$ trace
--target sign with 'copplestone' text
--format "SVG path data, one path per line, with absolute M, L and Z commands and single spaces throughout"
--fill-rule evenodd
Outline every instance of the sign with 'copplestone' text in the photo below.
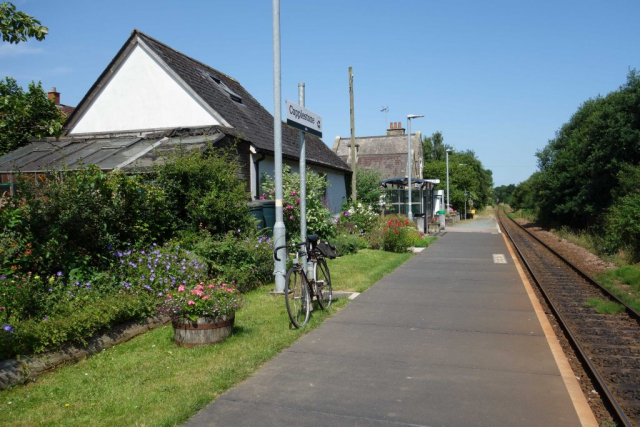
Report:
M 287 100 L 286 103 L 286 112 L 287 124 L 303 131 L 317 136 L 322 138 L 322 117 L 302 107 Z

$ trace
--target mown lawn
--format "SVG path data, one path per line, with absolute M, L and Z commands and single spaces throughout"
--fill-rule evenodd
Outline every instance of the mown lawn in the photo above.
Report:
M 246 295 L 246 306 L 237 313 L 234 334 L 222 344 L 210 347 L 188 349 L 175 346 L 172 341 L 172 327 L 166 326 L 149 332 L 128 342 L 104 351 L 99 354 L 41 377 L 35 382 L 0 392 L 0 425 L 25 426 L 122 426 L 171 426 L 182 423 L 225 391 L 248 377 L 262 365 L 294 342 L 302 335 L 319 326 L 323 321 L 348 303 L 345 298 L 336 300 L 329 311 L 314 310 L 309 325 L 302 330 L 290 329 L 283 298 L 270 295 L 271 285 L 251 292 Z M 411 254 L 397 254 L 379 251 L 364 250 L 329 262 L 334 289 L 362 292 L 410 258 Z

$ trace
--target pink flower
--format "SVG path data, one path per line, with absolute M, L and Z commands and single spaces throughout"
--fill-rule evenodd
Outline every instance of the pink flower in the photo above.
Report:
M 193 306 L 191 305 L 195 305 L 195 302 L 193 300 L 189 300 L 188 303 L 188 305 Z
M 289 218 L 291 219 L 289 220 L 293 220 L 294 218 L 294 217 L 292 214 Z
M 300 204 L 298 203 L 300 203 L 300 198 L 296 198 L 296 203 Z
M 293 208 L 293 206 L 291 205 L 287 205 L 287 210 L 292 210 Z
M 228 285 L 225 283 L 224 283 L 220 286 L 225 287 Z
M 204 300 L 206 300 L 210 298 L 210 295 L 206 295 L 201 298 Z
M 211 289 L 215 288 L 215 285 L 214 284 L 210 284 L 207 286 L 210 290 Z
M 205 289 L 204 288 L 202 285 L 204 284 L 204 282 L 200 282 L 202 283 L 200 284 L 196 287 L 196 289 L 201 290 Z
M 184 285 L 180 285 L 178 288 L 178 292 L 182 292 L 186 290 L 185 289 Z
M 166 294 L 166 298 L 170 299 L 173 297 L 169 294 Z
M 202 296 L 204 292 L 201 290 L 197 290 L 196 293 L 197 296 Z
M 297 195 L 297 193 L 298 195 L 297 190 L 293 190 L 291 194 L 293 196 Z
M 227 288 L 226 291 L 230 293 L 234 292 L 234 290 L 230 288 Z

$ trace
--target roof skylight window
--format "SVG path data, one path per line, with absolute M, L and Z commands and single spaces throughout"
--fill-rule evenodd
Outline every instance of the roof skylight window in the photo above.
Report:
M 238 103 L 242 104 L 242 97 L 237 94 L 229 88 L 226 85 L 221 79 L 216 76 L 212 74 L 209 74 L 209 76 L 223 91 L 227 93 L 232 100 Z

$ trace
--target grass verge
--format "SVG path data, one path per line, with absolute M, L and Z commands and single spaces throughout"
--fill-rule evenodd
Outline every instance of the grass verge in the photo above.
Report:
M 394 270 L 413 256 L 413 253 L 393 253 L 376 250 L 364 249 L 355 254 L 328 261 L 332 283 L 334 290 L 342 291 L 361 292 L 365 290 L 381 278 Z
M 615 302 L 601 299 L 597 298 L 589 298 L 585 304 L 585 306 L 594 307 L 597 313 L 602 314 L 616 314 L 623 313 L 625 310 L 624 306 Z
M 320 325 L 324 319 L 347 304 L 347 299 L 337 299 L 329 311 L 314 310 L 309 325 L 302 330 L 290 329 L 283 298 L 270 296 L 271 285 L 246 294 L 246 306 L 237 313 L 234 334 L 223 343 L 210 347 L 187 349 L 173 345 L 171 326 L 162 327 L 75 364 L 42 376 L 35 382 L 0 392 L 0 424 L 16 426 L 115 426 L 119 425 L 170 426 L 183 423 L 225 391 L 247 378 L 262 365 L 296 341 L 299 337 Z M 412 254 L 399 254 L 369 250 L 330 261 L 330 270 L 335 289 L 361 292 L 410 258 Z
M 613 293 L 619 298 L 624 301 L 637 311 L 640 311 L 640 265 L 628 265 L 605 272 L 597 277 L 598 281 L 605 287 Z

